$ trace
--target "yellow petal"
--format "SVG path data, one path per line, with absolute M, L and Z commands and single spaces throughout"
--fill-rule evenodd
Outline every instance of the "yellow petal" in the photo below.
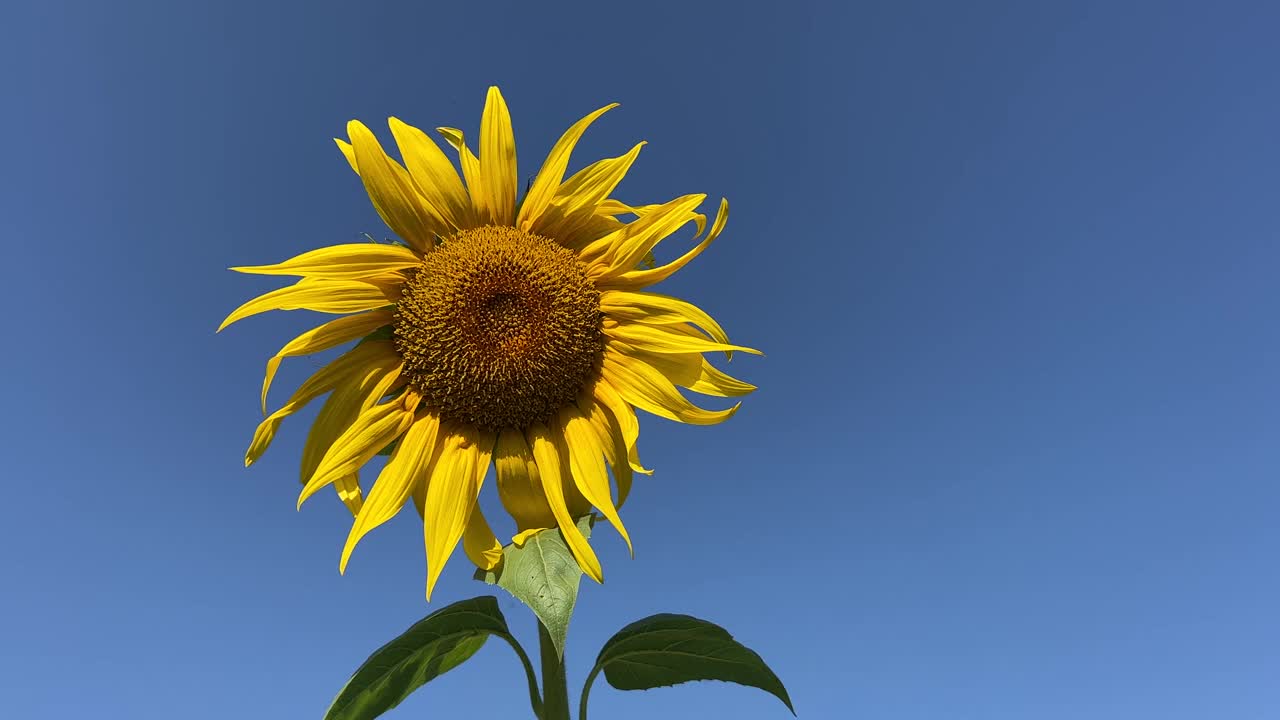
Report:
M 591 243 L 624 227 L 625 224 L 611 217 L 600 215 L 594 215 L 587 217 L 580 214 L 581 221 L 570 225 L 565 230 L 559 230 L 553 237 L 561 245 L 576 252 L 580 252 Z M 550 208 L 544 212 L 544 216 L 555 211 Z
M 564 407 L 559 411 L 559 421 L 568 455 L 571 474 L 577 488 L 592 505 L 599 509 L 617 530 L 632 551 L 632 544 L 612 499 L 608 475 L 604 464 L 602 447 L 589 419 L 582 414 L 577 407 L 571 404 Z
M 640 206 L 640 208 L 630 206 L 615 199 L 605 199 L 597 207 L 596 213 L 602 215 L 615 216 L 625 214 L 633 214 L 638 215 L 641 208 L 646 207 L 652 208 L 657 206 Z
M 420 518 L 425 520 L 425 507 L 427 483 L 430 475 L 430 470 L 428 470 L 427 476 L 415 484 L 412 491 L 412 497 L 415 507 Z M 438 440 L 436 452 L 431 462 L 430 467 L 434 467 L 434 464 L 440 452 L 442 443 Z
M 600 290 L 635 290 L 650 286 L 665 279 L 683 267 L 704 251 L 709 244 L 717 238 L 727 222 L 728 206 L 727 200 L 722 199 L 717 215 L 707 236 L 696 246 L 677 259 L 663 266 L 651 269 L 633 270 L 597 283 Z
M 311 425 L 303 448 L 300 466 L 300 482 L 304 485 L 313 475 L 328 448 L 351 424 L 359 414 L 361 401 L 372 385 L 382 378 L 384 373 L 373 370 L 335 389 L 324 402 Z
M 374 134 L 360 122 L 354 120 L 349 122 L 347 128 L 354 151 L 360 176 L 372 203 L 379 214 L 391 229 L 421 252 L 427 252 L 434 246 L 436 234 L 448 234 L 447 224 L 438 211 L 420 196 L 408 172 L 399 164 L 386 155 Z
M 598 161 L 584 168 L 562 184 L 544 212 L 531 226 L 533 232 L 560 240 L 576 234 L 581 226 L 593 220 L 601 220 L 595 213 L 596 208 L 618 185 L 646 143 L 640 142 L 623 156 Z
M 454 427 L 444 439 L 427 483 L 424 512 L 424 537 L 428 567 L 426 596 L 428 601 L 445 564 L 462 535 L 478 496 L 488 466 L 494 439 L 493 433 L 480 431 L 470 427 Z
M 596 212 L 597 216 L 605 216 L 609 219 L 618 222 L 615 216 L 623 214 L 633 214 L 641 218 L 663 207 L 659 205 L 628 206 L 616 200 L 607 199 L 598 206 Z M 706 227 L 706 216 L 700 213 L 690 213 L 689 217 L 695 222 L 696 229 L 695 242 L 700 238 Z M 654 258 L 651 251 L 642 256 L 640 263 L 648 263 L 645 267 L 653 267 Z M 596 237 L 603 237 L 605 233 L 601 233 Z M 574 249 L 582 245 L 572 245 Z M 584 248 L 580 253 L 586 253 Z
M 438 417 L 428 413 L 417 418 L 405 432 L 378 477 L 362 509 L 352 525 L 340 561 L 340 572 L 344 573 L 352 552 L 363 536 L 395 515 L 409 499 L 414 485 L 422 480 L 435 450 L 439 425 Z
M 509 110 L 498 88 L 491 86 L 488 91 L 481 122 L 480 147 L 479 159 L 483 188 L 488 197 L 487 204 L 490 210 L 489 220 L 495 225 L 513 226 L 518 179 L 516 149 Z
M 419 129 L 392 117 L 388 122 L 408 170 L 420 195 L 440 212 L 446 222 L 456 229 L 466 229 L 475 225 L 471 201 L 456 170 L 451 162 L 431 138 Z
M 607 407 L 617 423 L 626 446 L 629 465 L 634 471 L 646 474 L 652 474 L 652 470 L 644 468 L 639 461 L 637 444 L 639 431 L 639 424 L 632 407 L 610 383 L 601 377 L 596 382 L 592 389 L 593 398 L 599 403 Z
M 618 322 L 606 320 L 604 324 L 604 333 L 609 338 L 618 340 L 638 349 L 658 353 L 678 353 L 726 351 L 741 351 L 761 356 L 760 351 L 748 347 L 721 343 L 706 339 L 698 334 L 689 334 L 682 332 L 675 326 L 658 326 L 629 321 Z
M 555 518 L 548 504 L 536 463 L 522 433 L 517 430 L 505 430 L 499 433 L 495 446 L 494 459 L 499 496 L 508 513 L 515 519 L 519 531 L 555 527 Z
M 729 339 L 722 327 L 707 313 L 693 304 L 668 296 L 654 293 L 617 291 L 603 291 L 600 297 L 600 310 L 608 316 L 620 321 L 636 321 L 651 325 L 690 324 L 697 326 L 718 343 L 729 344 Z
M 573 175 L 558 188 L 550 204 L 573 208 L 590 207 L 593 212 L 608 196 L 623 179 L 641 150 L 648 143 L 642 140 L 624 155 L 600 160 L 585 167 Z
M 474 215 L 479 223 L 487 222 L 490 215 L 487 195 L 483 186 L 480 162 L 465 143 L 465 137 L 462 131 L 453 128 L 441 127 L 436 129 L 457 151 L 471 201 Z
M 397 244 L 354 243 L 325 247 L 310 251 L 273 265 L 231 267 L 231 270 L 248 274 L 271 275 L 287 275 L 333 279 L 358 279 L 418 267 L 422 262 L 421 257 L 409 249 Z
M 700 373 L 696 382 L 687 386 L 690 390 L 703 394 L 724 397 L 736 397 L 745 395 L 755 391 L 758 387 L 733 377 L 714 367 L 704 356 L 700 362 Z
M 693 212 L 706 198 L 702 193 L 678 198 L 643 216 L 618 231 L 596 241 L 582 250 L 581 255 L 586 259 L 597 259 L 589 268 L 588 276 L 595 280 L 606 277 L 613 277 L 634 269 L 647 254 L 662 240 L 687 223 L 699 219 L 700 215 Z
M 483 570 L 491 570 L 497 567 L 503 558 L 503 548 L 485 519 L 477 501 L 472 510 L 463 534 L 463 545 L 464 551 L 470 560 L 479 568 Z
M 334 486 L 340 498 L 347 507 L 354 517 L 358 515 L 363 505 L 362 491 L 359 485 L 357 472 L 340 478 L 334 482 Z
M 334 138 L 335 142 L 352 169 L 359 176 L 359 171 L 354 149 L 350 143 L 338 138 Z
M 341 317 L 312 329 L 293 339 L 268 360 L 261 393 L 262 408 L 265 415 L 268 391 L 283 358 L 317 353 L 347 342 L 363 337 L 392 321 L 392 313 L 386 309 L 356 315 Z
M 386 286 L 353 280 L 304 279 L 298 283 L 263 294 L 243 304 L 231 313 L 218 328 L 219 332 L 231 324 L 247 317 L 273 310 L 305 310 L 333 314 L 348 314 L 392 305 L 398 298 L 398 292 Z
M 736 397 L 748 394 L 757 389 L 755 386 L 732 377 L 715 368 L 700 354 L 653 353 L 622 346 L 615 346 L 623 353 L 652 366 L 666 377 L 674 384 L 702 394 L 723 397 Z
M 395 367 L 402 362 L 389 341 L 372 341 L 362 343 L 319 370 L 300 386 L 286 404 L 263 420 L 257 428 L 245 457 L 246 467 L 252 464 L 266 451 L 283 419 L 301 409 L 317 397 L 354 381 L 361 373 L 374 369 Z
M 631 490 L 633 478 L 632 470 L 627 460 L 627 448 L 619 427 L 611 412 L 602 403 L 592 402 L 589 418 L 604 454 L 605 458 L 611 469 L 618 492 L 617 507 L 622 508 Z
M 406 431 L 414 419 L 414 413 L 406 409 L 401 399 L 395 399 L 374 406 L 360 413 L 350 426 L 328 447 L 315 472 L 303 487 L 298 500 L 298 507 L 317 491 L 343 476 L 356 471 L 381 450 Z
M 548 529 L 549 528 L 533 528 L 521 531 L 512 537 L 512 543 L 517 547 L 522 548 L 529 538 Z
M 548 155 L 522 203 L 516 225 L 526 231 L 535 223 L 547 206 L 558 189 L 562 180 L 573 150 L 589 125 L 606 112 L 618 106 L 616 102 L 603 107 L 584 117 L 568 129 L 561 137 Z
M 658 325 L 663 330 L 669 333 L 695 339 L 700 342 L 705 342 L 708 338 L 708 334 L 700 329 L 690 324 L 685 323 L 681 324 L 675 324 L 647 323 L 642 321 L 638 324 L 651 325 Z M 729 350 L 721 350 L 727 359 L 732 359 L 733 351 Z M 758 354 L 763 355 L 762 351 L 750 354 Z M 732 344 L 728 347 L 734 347 Z
M 321 408 L 310 428 L 302 453 L 300 472 L 300 481 L 304 486 L 315 472 L 332 443 L 348 429 L 358 416 L 406 381 L 401 374 L 402 364 L 397 357 L 380 365 L 366 367 L 354 374 L 350 381 L 336 388 Z
M 597 582 L 603 582 L 602 568 L 596 555 L 570 515 L 563 492 L 564 475 L 570 472 L 567 456 L 562 456 L 561 451 L 564 445 L 563 437 L 557 440 L 552 430 L 539 422 L 527 429 L 527 440 L 537 464 L 546 496 L 559 528 L 579 566 L 587 575 Z
M 603 375 L 610 385 L 629 403 L 656 415 L 680 422 L 698 425 L 716 424 L 728 419 L 738 410 L 740 403 L 724 411 L 711 411 L 696 407 L 683 396 L 667 378 L 651 366 L 623 355 L 606 351 L 603 361 Z

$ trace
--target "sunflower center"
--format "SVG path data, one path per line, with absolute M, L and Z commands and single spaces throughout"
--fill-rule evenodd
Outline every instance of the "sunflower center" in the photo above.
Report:
M 547 238 L 499 225 L 463 231 L 428 253 L 420 269 L 407 282 L 395 312 L 393 337 L 409 383 L 442 418 L 491 430 L 523 427 L 548 419 L 558 408 L 573 401 L 596 370 L 603 348 L 599 294 L 572 252 Z

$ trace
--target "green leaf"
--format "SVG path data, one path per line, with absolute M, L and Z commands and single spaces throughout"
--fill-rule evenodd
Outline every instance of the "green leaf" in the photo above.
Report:
M 402 634 L 373 653 L 343 687 L 325 714 L 325 720 L 370 720 L 395 707 L 419 687 L 465 662 L 484 645 L 489 635 L 498 636 L 510 643 L 524 663 L 530 686 L 531 697 L 536 707 L 539 703 L 536 682 L 529 659 L 511 634 L 494 596 L 482 596 L 452 604 L 433 613 L 415 624 Z
M 529 607 L 548 631 L 558 655 L 562 656 L 569 623 L 575 604 L 582 572 L 558 529 L 547 529 L 529 537 L 521 548 L 508 544 L 503 550 L 503 560 L 496 571 L 476 571 L 475 579 L 501 587 Z M 577 525 L 585 537 L 590 537 L 593 516 L 588 515 L 578 520 Z
M 585 720 L 587 698 L 592 681 L 602 669 L 610 686 L 622 690 L 643 690 L 700 680 L 720 680 L 759 688 L 776 696 L 795 714 L 794 708 L 782 683 L 758 655 L 732 638 L 723 628 L 691 616 L 675 614 L 657 614 L 627 625 L 605 643 L 584 686 L 580 707 L 580 720 Z

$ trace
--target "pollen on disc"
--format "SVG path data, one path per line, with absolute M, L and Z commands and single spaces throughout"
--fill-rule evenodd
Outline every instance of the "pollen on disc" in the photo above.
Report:
M 393 339 L 405 364 L 403 373 L 427 406 L 438 410 L 444 419 L 488 429 L 521 428 L 549 418 L 561 407 L 572 402 L 597 371 L 604 342 L 599 294 L 572 252 L 550 239 L 508 227 L 488 226 L 460 232 L 427 254 L 422 265 L 408 281 L 395 313 Z

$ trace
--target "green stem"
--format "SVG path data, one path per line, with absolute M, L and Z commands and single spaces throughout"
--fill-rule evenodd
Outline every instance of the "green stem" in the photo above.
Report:
M 542 719 L 542 707 L 537 680 L 530 659 L 518 642 L 512 635 L 500 635 L 514 650 L 518 656 L 526 672 L 529 690 L 531 705 L 537 718 Z
M 590 688 L 595 678 L 600 671 L 601 667 L 597 664 L 591 671 L 585 681 L 580 699 L 579 710 L 579 720 L 587 720 L 587 706 Z
M 542 672 L 542 713 L 541 720 L 570 720 L 570 716 L 566 674 L 563 656 L 557 652 L 550 635 L 539 621 L 539 638 Z

